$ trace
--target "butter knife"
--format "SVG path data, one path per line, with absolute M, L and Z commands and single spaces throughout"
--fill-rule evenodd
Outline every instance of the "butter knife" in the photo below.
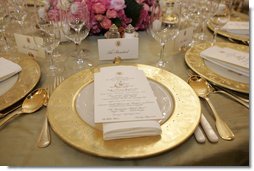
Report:
M 218 137 L 214 130 L 211 126 L 210 124 L 205 117 L 204 114 L 201 114 L 201 118 L 200 123 L 208 139 L 211 143 L 217 143 L 219 138 Z
M 197 142 L 202 144 L 206 142 L 206 139 L 204 134 L 201 129 L 199 125 L 198 125 L 194 133 L 195 138 Z

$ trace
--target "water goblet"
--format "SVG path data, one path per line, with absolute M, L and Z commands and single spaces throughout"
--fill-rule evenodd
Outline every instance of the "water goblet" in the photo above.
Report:
M 173 40 L 178 35 L 180 26 L 180 17 L 178 13 L 174 10 L 174 2 L 168 1 L 170 2 L 166 2 L 166 4 L 163 8 L 160 4 L 158 0 L 152 8 L 151 19 L 149 26 L 149 31 L 153 38 L 159 42 L 161 47 L 159 60 L 157 61 L 156 66 L 159 67 L 164 68 L 168 62 L 168 61 L 164 59 L 164 49 L 166 44 L 169 40 Z
M 77 69 L 81 69 L 87 66 L 91 65 L 92 64 L 85 60 L 84 57 L 84 51 L 80 50 L 80 45 L 83 40 L 89 35 L 90 29 L 90 16 L 87 5 L 86 6 L 86 1 L 82 0 L 77 7 L 77 11 L 74 11 L 70 9 L 68 9 L 61 14 L 61 20 L 62 32 L 66 38 L 70 40 L 74 43 L 76 47 L 75 51 L 75 55 L 74 68 Z
M 222 28 L 230 19 L 230 2 L 231 4 L 230 0 L 221 0 L 218 7 L 216 13 L 215 11 L 215 15 L 212 16 L 209 21 L 214 27 L 214 36 L 212 41 L 212 45 L 214 45 L 216 42 L 217 34 L 218 30 Z

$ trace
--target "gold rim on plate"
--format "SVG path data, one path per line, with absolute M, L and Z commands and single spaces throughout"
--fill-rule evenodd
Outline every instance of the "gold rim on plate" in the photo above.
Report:
M 192 135 L 198 124 L 200 119 L 201 108 L 199 99 L 191 87 L 187 83 L 177 76 L 167 71 L 147 65 L 135 64 L 136 68 L 143 70 L 148 79 L 155 81 L 165 87 L 173 96 L 175 106 L 172 114 L 167 121 L 161 125 L 162 132 L 161 136 L 156 136 L 122 139 L 105 141 L 104 142 L 102 132 L 90 126 L 80 118 L 75 108 L 76 104 L 76 99 L 82 89 L 86 86 L 93 82 L 93 73 L 98 71 L 102 67 L 106 67 L 105 65 L 97 67 L 93 69 L 88 69 L 78 72 L 67 79 L 60 84 L 53 93 L 49 101 L 47 109 L 47 113 L 50 124 L 55 133 L 70 145 L 80 150 L 97 156 L 109 158 L 119 158 L 121 159 L 146 157 L 161 153 L 179 145 Z
M 249 36 L 247 36 L 235 34 L 228 32 L 225 30 L 220 29 L 219 31 L 218 29 L 218 34 L 223 36 L 229 38 L 229 40 L 231 39 L 240 41 L 244 43 L 245 44 L 250 44 L 248 43 L 249 41 Z M 230 20 L 233 21 L 249 21 L 249 16 L 245 14 L 237 12 L 234 12 L 231 16 Z M 210 30 L 214 31 L 214 27 L 209 21 L 207 25 Z
M 36 61 L 29 56 L 23 55 L 18 56 L 20 57 L 11 57 L 8 55 L 3 55 L 3 57 L 16 63 L 20 65 L 22 69 L 22 70 L 19 74 L 18 79 L 14 86 L 1 96 L 0 97 L 0 111 L 4 110 L 5 109 L 14 104 L 23 98 L 36 86 L 39 81 L 41 74 L 40 67 Z M 12 59 L 16 58 L 15 59 L 15 60 Z
M 200 53 L 204 50 L 210 47 L 212 45 L 209 43 L 204 43 L 196 45 L 188 50 L 185 55 L 185 61 L 190 68 L 195 72 L 206 79 L 217 85 L 236 91 L 244 93 L 249 93 L 249 84 L 236 81 L 230 79 L 222 76 L 213 71 L 208 68 L 204 62 L 204 58 L 200 57 Z M 244 45 L 222 42 L 218 42 L 217 41 L 216 46 L 222 47 L 226 47 L 245 52 L 249 52 L 249 47 Z

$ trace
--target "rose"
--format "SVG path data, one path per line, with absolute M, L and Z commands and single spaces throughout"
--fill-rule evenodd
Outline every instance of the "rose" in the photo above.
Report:
M 121 10 L 125 8 L 126 7 L 125 2 L 124 0 L 111 0 L 110 7 L 111 8 L 115 9 L 116 10 Z
M 105 5 L 99 2 L 97 3 L 95 3 L 92 7 L 95 13 L 97 14 L 101 14 L 105 13 L 106 9 Z
M 105 18 L 101 21 L 103 22 L 100 22 L 100 24 L 103 28 L 107 30 L 111 27 L 112 23 L 111 20 L 106 17 L 103 17 Z
M 117 16 L 117 12 L 115 10 L 111 9 L 109 9 L 108 11 L 107 9 L 106 16 L 109 18 L 116 18 Z

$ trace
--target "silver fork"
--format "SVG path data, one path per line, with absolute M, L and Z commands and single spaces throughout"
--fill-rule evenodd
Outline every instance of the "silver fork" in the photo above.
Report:
M 37 145 L 38 147 L 42 148 L 47 147 L 50 143 L 51 140 L 50 135 L 48 121 L 47 115 L 46 115 L 44 120 L 42 129 L 38 138 Z M 52 83 L 48 85 L 48 93 L 50 97 L 51 95 L 54 90 L 64 79 L 64 77 L 62 76 L 55 76 L 54 78 L 53 85 Z

